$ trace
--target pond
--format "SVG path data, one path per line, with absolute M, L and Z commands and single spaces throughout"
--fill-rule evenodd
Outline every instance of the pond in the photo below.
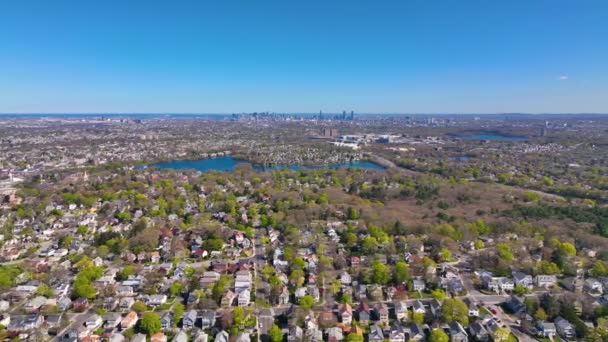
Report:
M 178 160 L 153 164 L 148 166 L 140 167 L 139 168 L 153 167 L 157 168 L 176 169 L 194 169 L 202 172 L 213 171 L 233 171 L 238 164 L 249 163 L 248 161 L 234 158 L 229 156 L 220 157 L 196 160 Z M 375 163 L 367 161 L 357 161 L 349 163 L 342 163 L 323 165 L 303 165 L 297 164 L 264 166 L 260 165 L 252 165 L 253 169 L 257 171 L 265 171 L 281 169 L 299 170 L 304 169 L 313 169 L 330 168 L 335 169 L 344 167 L 348 167 L 378 170 L 385 170 L 385 167 Z

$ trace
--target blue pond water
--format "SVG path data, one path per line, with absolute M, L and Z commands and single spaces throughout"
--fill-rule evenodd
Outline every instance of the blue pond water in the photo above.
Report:
M 245 160 L 236 159 L 230 156 L 221 157 L 197 160 L 180 160 L 165 162 L 149 165 L 151 167 L 173 169 L 194 169 L 203 172 L 215 170 L 216 171 L 233 171 L 237 165 L 243 163 L 249 163 Z M 305 169 L 335 168 L 348 167 L 369 169 L 378 170 L 383 170 L 386 168 L 376 163 L 365 161 L 357 161 L 359 162 L 332 164 L 320 166 L 297 165 L 299 164 L 285 165 L 275 165 L 269 166 L 253 165 L 253 169 L 257 171 L 266 171 L 280 169 L 300 170 Z
M 453 136 L 463 139 L 486 140 L 510 141 L 526 141 L 528 137 L 522 136 L 507 135 L 498 133 L 475 133 L 473 134 L 456 134 Z

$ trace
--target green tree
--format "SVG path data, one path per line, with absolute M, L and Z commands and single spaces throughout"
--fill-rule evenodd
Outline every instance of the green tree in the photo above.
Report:
M 350 220 L 355 220 L 359 219 L 359 211 L 356 209 L 358 208 L 350 207 L 349 206 L 347 213 L 347 218 Z
M 173 312 L 173 325 L 176 326 L 181 320 L 182 319 L 185 308 L 183 304 L 179 303 L 178 303 L 174 305 Z
M 564 255 L 567 256 L 575 256 L 576 254 L 576 249 L 574 245 L 570 243 L 564 242 L 566 243 L 561 243 L 559 247 L 559 252 Z
M 155 334 L 161 330 L 161 323 L 160 316 L 155 312 L 146 312 L 141 319 L 139 327 L 141 331 L 149 336 Z
M 406 282 L 410 279 L 410 276 L 409 267 L 407 263 L 403 261 L 400 261 L 395 264 L 394 273 L 394 282 L 400 284 Z
M 344 304 L 352 304 L 352 296 L 347 293 L 346 293 L 342 295 L 340 299 L 340 302 Z
M 608 274 L 608 270 L 605 263 L 604 262 L 600 260 L 596 260 L 591 270 L 591 274 L 596 277 L 600 277 L 607 276 Z
M 504 327 L 500 327 L 496 329 L 493 334 L 494 340 L 496 342 L 506 341 L 509 340 L 510 334 L 510 332 L 508 328 Z
M 301 297 L 299 301 L 299 305 L 304 309 L 307 310 L 312 308 L 315 302 L 314 298 L 313 297 L 309 295 L 304 295 L 306 296 Z
M 542 308 L 538 308 L 535 313 L 534 316 L 535 319 L 539 321 L 546 321 L 548 317 L 544 309 Z
M 512 261 L 513 259 L 513 255 L 511 249 L 511 248 L 508 244 L 504 243 L 497 243 L 496 246 L 498 253 L 499 257 L 504 260 L 507 261 Z
M 442 247 L 440 251 L 440 261 L 444 262 L 448 262 L 452 260 L 452 254 L 450 250 L 444 247 Z
M 412 312 L 411 315 L 412 321 L 416 324 L 423 324 L 424 322 L 424 313 L 418 312 Z
M 141 313 L 147 311 L 148 309 L 147 305 L 143 302 L 141 301 L 137 301 L 135 302 L 134 302 L 131 308 L 134 311 L 138 313 Z
M 382 285 L 383 285 L 387 284 L 390 280 L 391 279 L 389 267 L 386 265 L 376 260 L 372 263 L 372 281 L 377 284 Z
M 433 329 L 433 330 L 430 335 L 429 342 L 449 342 L 449 337 L 442 329 L 438 328 L 437 329 Z
M 448 298 L 443 301 L 442 310 L 442 318 L 445 322 L 449 322 L 456 321 L 464 326 L 468 326 L 468 308 L 466 304 L 461 300 L 457 298 Z
M 345 339 L 346 342 L 364 342 L 364 337 L 357 334 L 353 332 L 348 334 Z
M 182 290 L 183 286 L 180 282 L 175 282 L 171 284 L 168 290 L 171 296 L 176 296 L 180 294 Z
M 431 294 L 431 297 L 436 299 L 440 301 L 442 301 L 446 298 L 446 294 L 445 291 L 439 288 L 432 290 L 430 294 Z
M 283 338 L 283 333 L 279 326 L 275 324 L 273 324 L 269 331 L 269 334 L 271 342 L 282 342 Z
M 52 288 L 45 284 L 40 284 L 35 292 L 35 295 L 40 295 L 49 298 L 54 296 L 54 291 Z

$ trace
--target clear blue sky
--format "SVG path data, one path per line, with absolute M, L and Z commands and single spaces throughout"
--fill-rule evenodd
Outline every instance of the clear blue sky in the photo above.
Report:
M 0 113 L 49 112 L 163 112 L 224 113 L 252 111 L 299 112 L 338 112 L 344 109 L 359 112 L 438 113 L 557 112 L 608 112 L 608 1 L 604 0 L 322 0 L 291 1 L 241 0 L 156 1 L 150 0 L 39 0 L 17 0 L 0 2 Z

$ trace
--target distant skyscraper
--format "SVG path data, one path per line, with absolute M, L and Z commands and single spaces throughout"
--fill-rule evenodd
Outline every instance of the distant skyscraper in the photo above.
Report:
M 354 111 L 351 110 L 350 117 L 351 122 L 353 119 L 354 121 Z
M 347 111 L 343 110 L 342 115 L 342 120 L 345 120 L 346 118 L 346 112 Z

